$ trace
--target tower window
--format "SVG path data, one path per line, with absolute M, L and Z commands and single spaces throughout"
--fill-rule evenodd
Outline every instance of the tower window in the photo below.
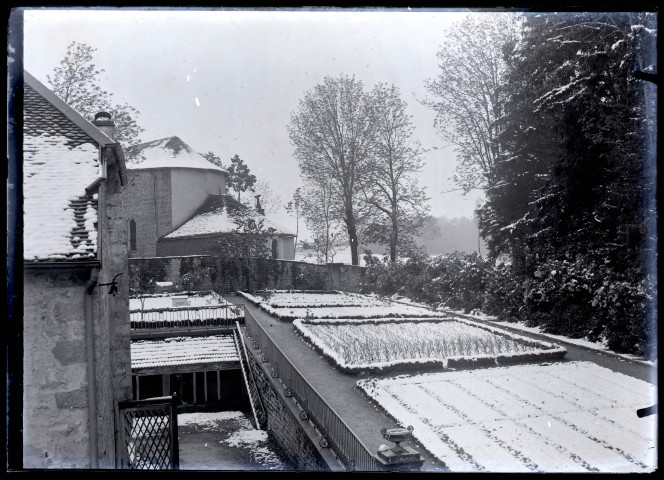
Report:
M 129 236 L 130 250 L 137 250 L 136 239 L 136 223 L 132 218 L 129 223 Z

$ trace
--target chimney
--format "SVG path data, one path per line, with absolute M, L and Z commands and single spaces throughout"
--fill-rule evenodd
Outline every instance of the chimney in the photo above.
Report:
M 100 112 L 95 115 L 95 119 L 92 123 L 102 131 L 106 135 L 111 139 L 115 140 L 115 124 L 111 118 L 111 114 L 107 112 Z
M 256 200 L 256 204 L 255 208 L 257 212 L 264 216 L 265 214 L 264 210 L 261 206 L 260 201 L 260 196 L 262 195 L 255 195 Z

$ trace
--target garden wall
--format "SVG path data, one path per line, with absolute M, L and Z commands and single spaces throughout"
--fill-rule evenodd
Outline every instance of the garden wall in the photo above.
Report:
M 134 287 L 144 293 L 150 288 L 146 285 L 150 279 L 154 282 L 172 282 L 176 290 L 213 290 L 220 294 L 243 290 L 276 289 L 322 289 L 358 292 L 364 275 L 364 267 L 339 264 L 313 264 L 295 261 L 267 259 L 233 259 L 211 256 L 194 255 L 190 256 L 135 258 L 129 258 L 131 282 Z

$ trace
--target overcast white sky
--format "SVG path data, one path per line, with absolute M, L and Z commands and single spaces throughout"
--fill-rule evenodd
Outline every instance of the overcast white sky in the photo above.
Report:
M 426 155 L 426 167 L 421 174 L 421 184 L 427 187 L 433 214 L 451 217 L 472 216 L 478 194 L 442 193 L 455 187 L 449 181 L 457 161 L 451 147 L 446 147 L 433 128 L 435 113 L 417 102 L 426 96 L 425 80 L 436 76 L 439 62 L 436 53 L 448 27 L 467 13 L 459 11 L 431 11 L 419 10 L 395 12 L 365 11 L 237 11 L 94 9 L 81 10 L 26 10 L 24 17 L 24 67 L 48 87 L 47 76 L 64 56 L 67 47 L 73 40 L 97 48 L 95 63 L 106 71 L 99 78 L 117 103 L 128 103 L 140 111 L 139 123 L 145 130 L 140 138 L 145 141 L 176 135 L 200 153 L 212 150 L 227 163 L 236 152 L 258 177 L 268 182 L 285 203 L 301 183 L 286 127 L 299 99 L 326 76 L 355 75 L 368 90 L 381 81 L 397 85 L 415 123 L 415 136 L 425 148 L 439 147 Z M 283 212 L 274 218 L 278 223 L 294 228 L 294 221 Z

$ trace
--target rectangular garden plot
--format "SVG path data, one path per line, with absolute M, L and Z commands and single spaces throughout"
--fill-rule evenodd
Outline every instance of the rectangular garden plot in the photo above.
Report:
M 571 362 L 543 365 L 524 365 L 467 371 L 438 373 L 359 381 L 357 385 L 402 425 L 414 427 L 413 434 L 426 449 L 446 464 L 452 472 L 482 472 L 639 473 L 652 472 L 657 469 L 657 415 L 638 418 L 636 410 L 657 403 L 657 388 L 651 384 L 610 370 L 589 362 Z
M 504 363 L 525 362 L 564 357 L 566 351 L 563 347 L 509 333 L 502 330 L 460 319 L 401 318 L 385 318 L 361 321 L 350 319 L 329 320 L 299 319 L 293 323 L 296 331 L 342 370 L 349 373 L 366 370 L 379 370 L 409 364 L 426 365 L 441 365 L 445 368 L 476 366 Z
M 238 292 L 244 297 L 257 305 L 262 309 L 282 320 L 291 321 L 299 318 L 328 319 L 342 318 L 347 319 L 367 319 L 389 317 L 439 317 L 443 314 L 425 308 L 382 300 L 377 298 L 364 295 L 332 291 L 322 292 L 300 291 L 262 291 L 250 294 L 245 292 Z
M 229 303 L 222 297 L 214 292 L 206 292 L 195 291 L 191 292 L 176 292 L 163 294 L 141 295 L 130 298 L 130 324 L 133 331 L 151 329 L 186 327 L 213 326 L 225 326 L 234 325 L 235 321 L 243 321 L 245 315 L 241 309 Z

